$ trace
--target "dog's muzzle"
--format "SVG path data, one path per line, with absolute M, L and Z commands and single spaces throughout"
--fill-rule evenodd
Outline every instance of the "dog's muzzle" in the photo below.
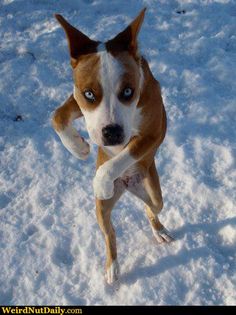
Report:
M 124 140 L 124 133 L 123 129 L 120 125 L 116 124 L 111 124 L 109 125 L 108 125 L 103 128 L 102 129 L 102 135 L 104 146 L 112 146 L 122 144 Z

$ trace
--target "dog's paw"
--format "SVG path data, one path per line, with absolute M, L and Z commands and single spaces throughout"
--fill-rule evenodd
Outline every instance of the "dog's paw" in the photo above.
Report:
M 114 194 L 114 184 L 112 179 L 110 178 L 108 170 L 106 167 L 105 163 L 104 165 L 100 166 L 97 171 L 95 177 L 93 181 L 93 185 L 94 191 L 96 198 L 100 199 L 101 200 L 106 200 L 112 198 Z
M 120 270 L 119 265 L 117 260 L 114 260 L 111 265 L 106 271 L 105 276 L 106 281 L 109 285 L 113 284 L 117 281 L 118 281 L 120 273 Z
M 68 128 L 59 133 L 58 134 L 63 144 L 70 153 L 75 157 L 79 159 L 85 160 L 87 159 L 90 152 L 90 147 L 88 143 L 82 138 L 74 128 L 70 127 L 68 127 Z
M 170 234 L 170 233 L 167 229 L 163 227 L 161 230 L 156 230 L 152 228 L 153 234 L 156 240 L 159 244 L 162 243 L 169 243 L 173 241 L 174 241 L 174 239 Z
M 77 139 L 76 137 L 74 140 L 74 142 L 70 148 L 69 146 L 69 150 L 76 158 L 80 159 L 85 160 L 88 158 L 90 152 L 90 148 L 89 144 L 81 137 L 79 135 Z

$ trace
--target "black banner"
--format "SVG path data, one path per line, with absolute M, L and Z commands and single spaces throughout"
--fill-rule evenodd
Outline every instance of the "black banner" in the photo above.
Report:
M 216 315 L 221 314 L 225 315 L 225 313 L 230 312 L 235 312 L 235 306 L 231 306 L 181 306 L 0 306 L 0 314 L 56 314 L 60 315 L 69 314 L 83 314 L 85 315 L 102 313 L 100 314 L 112 314 L 112 312 L 116 312 L 121 315 L 128 314 L 153 314 L 157 315 L 166 314 L 172 314 L 191 315 L 195 313 L 198 314 L 204 315 L 204 314 L 208 315 L 212 314 Z

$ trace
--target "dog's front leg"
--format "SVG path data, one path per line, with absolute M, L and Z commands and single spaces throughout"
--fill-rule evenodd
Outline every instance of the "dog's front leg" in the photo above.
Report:
M 152 149 L 156 147 L 158 143 L 158 139 L 150 136 L 146 136 L 144 137 L 140 136 L 136 136 L 131 139 L 129 143 L 118 155 L 101 165 L 97 170 L 96 175 L 93 182 L 95 196 L 99 199 L 102 200 L 110 199 L 114 193 L 114 181 L 124 173 L 128 168 L 134 164 L 139 160 L 145 155 L 149 153 Z
M 72 94 L 64 103 L 64 104 L 57 109 L 54 114 L 52 120 L 52 124 L 56 132 L 60 138 L 63 144 L 72 155 L 79 159 L 85 160 L 88 156 L 90 151 L 89 145 L 79 134 L 76 129 L 72 126 L 72 122 L 83 115 L 76 101 Z

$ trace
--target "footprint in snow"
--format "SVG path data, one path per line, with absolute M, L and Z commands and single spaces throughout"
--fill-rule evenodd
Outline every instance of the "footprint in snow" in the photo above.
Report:
M 56 265 L 60 267 L 73 265 L 74 258 L 71 253 L 70 250 L 70 242 L 72 242 L 68 239 L 65 239 L 56 246 L 53 252 L 52 257 L 52 262 Z
M 21 241 L 24 242 L 25 242 L 38 231 L 38 229 L 34 224 L 30 224 L 25 230 L 22 235 Z
M 48 215 L 44 217 L 41 222 L 46 229 L 49 230 L 54 223 L 54 217 L 52 215 Z

